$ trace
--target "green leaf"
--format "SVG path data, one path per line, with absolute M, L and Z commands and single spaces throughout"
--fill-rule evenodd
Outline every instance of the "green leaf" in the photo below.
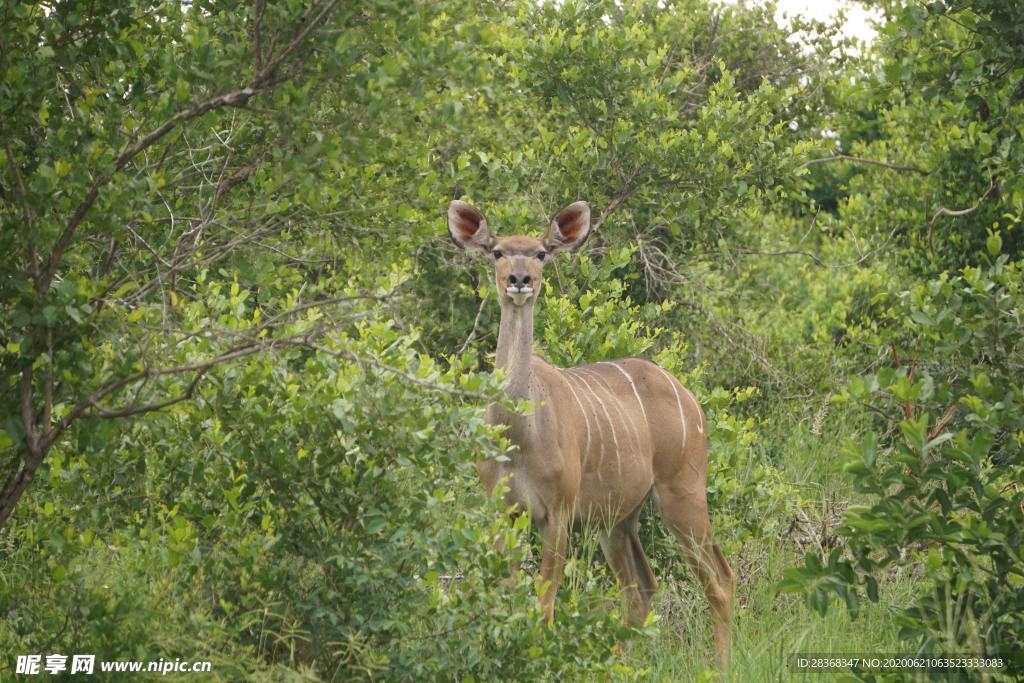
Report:
M 872 602 L 877 603 L 879 599 L 878 583 L 873 576 L 867 575 L 865 578 L 865 584 L 867 596 Z

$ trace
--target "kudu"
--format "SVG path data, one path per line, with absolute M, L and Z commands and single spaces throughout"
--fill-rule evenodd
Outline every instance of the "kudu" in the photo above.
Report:
M 725 665 L 729 657 L 733 574 L 712 534 L 706 502 L 707 444 L 704 414 L 695 397 L 664 369 L 645 359 L 633 357 L 561 369 L 532 354 L 534 308 L 542 283 L 542 270 L 547 256 L 582 245 L 590 233 L 590 210 L 586 202 L 575 202 L 557 213 L 541 239 L 525 236 L 499 237 L 492 233 L 482 212 L 468 204 L 453 200 L 448 207 L 448 229 L 453 240 L 465 249 L 483 252 L 493 259 L 501 313 L 495 365 L 504 371 L 508 398 L 530 400 L 533 412 L 524 416 L 492 403 L 487 412 L 488 423 L 505 425 L 514 450 L 506 462 L 487 460 L 476 464 L 481 479 L 488 492 L 504 479 L 509 489 L 505 501 L 529 513 L 542 538 L 541 577 L 548 587 L 540 598 L 546 619 L 551 622 L 556 591 L 563 571 L 570 527 L 585 521 L 596 522 L 603 531 L 600 538 L 601 547 L 622 588 L 630 624 L 645 621 L 657 584 L 638 538 L 637 522 L 641 505 L 652 490 L 664 520 L 684 548 L 686 557 L 704 588 L 712 613 L 718 663 Z

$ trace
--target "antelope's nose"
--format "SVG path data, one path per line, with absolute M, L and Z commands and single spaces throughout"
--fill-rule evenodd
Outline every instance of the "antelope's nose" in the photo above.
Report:
M 508 278 L 508 284 L 512 287 L 520 287 L 529 286 L 531 283 L 531 277 L 527 274 L 521 275 L 511 274 Z

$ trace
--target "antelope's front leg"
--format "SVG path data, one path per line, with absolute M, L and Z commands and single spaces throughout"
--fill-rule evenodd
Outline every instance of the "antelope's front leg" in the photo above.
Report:
M 541 528 L 542 536 L 542 558 L 540 573 L 544 587 L 544 591 L 540 598 L 540 604 L 544 612 L 546 622 L 551 626 L 554 615 L 554 603 L 559 583 L 562 577 L 565 564 L 568 544 L 568 514 L 564 511 L 558 511 L 547 518 Z

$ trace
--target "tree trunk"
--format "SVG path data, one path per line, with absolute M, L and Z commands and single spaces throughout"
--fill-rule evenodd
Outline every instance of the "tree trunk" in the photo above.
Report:
M 26 453 L 23 464 L 9 475 L 0 494 L 0 528 L 2 528 L 14 510 L 15 506 L 24 492 L 33 481 L 36 470 L 41 463 L 44 455 L 42 451 L 34 453 L 30 451 Z

